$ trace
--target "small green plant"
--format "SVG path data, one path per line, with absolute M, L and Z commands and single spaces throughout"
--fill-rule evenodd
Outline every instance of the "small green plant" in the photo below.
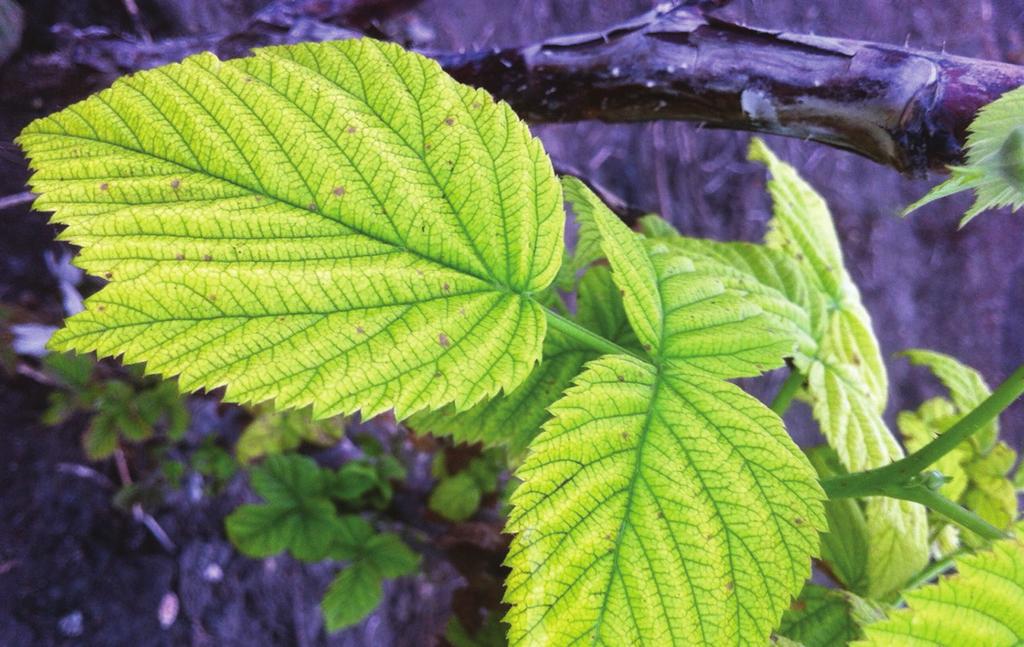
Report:
M 161 431 L 170 440 L 180 440 L 188 426 L 189 414 L 174 382 L 145 378 L 137 366 L 113 375 L 109 368 L 96 363 L 87 357 L 70 354 L 49 354 L 44 360 L 44 368 L 58 383 L 59 388 L 51 392 L 49 405 L 43 416 L 43 423 L 53 426 L 61 424 L 76 414 L 84 414 L 91 417 L 81 442 L 86 454 L 92 460 L 101 460 L 110 457 L 123 441 L 140 442 L 148 440 Z
M 382 581 L 415 572 L 420 560 L 394 533 L 378 533 L 368 521 L 354 511 L 360 509 L 359 502 L 373 489 L 382 490 L 383 484 L 376 469 L 364 462 L 350 462 L 335 471 L 322 469 L 310 458 L 293 454 L 271 455 L 261 465 L 250 469 L 251 484 L 256 493 L 264 499 L 264 503 L 242 505 L 226 519 L 227 533 L 233 544 L 242 552 L 253 557 L 269 557 L 286 551 L 301 561 L 343 560 L 347 562 L 327 591 L 322 604 L 326 625 L 333 630 L 353 624 L 372 611 L 380 601 Z
M 498 488 L 500 475 L 505 467 L 504 451 L 495 449 L 485 450 L 480 456 L 472 459 L 464 468 L 453 473 L 449 471 L 443 451 L 435 454 L 432 472 L 438 482 L 429 499 L 429 508 L 449 520 L 460 521 L 470 518 L 477 510 L 484 496 L 495 492 Z
M 755 139 L 750 157 L 768 167 L 774 214 L 762 244 L 718 242 L 685 237 L 654 215 L 632 232 L 577 178 L 557 178 L 540 144 L 505 104 L 450 79 L 434 62 L 391 45 L 365 40 L 260 49 L 253 57 L 223 62 L 208 54 L 120 80 L 109 90 L 29 126 L 19 139 L 32 161 L 38 208 L 53 210 L 64 239 L 82 247 L 77 263 L 109 282 L 53 338 L 56 349 L 123 356 L 190 389 L 226 387 L 225 400 L 311 410 L 315 418 L 391 410 L 421 431 L 504 448 L 517 464 L 506 531 L 515 534 L 507 558 L 508 641 L 514 645 L 758 645 L 824 641 L 793 609 L 826 607 L 841 627 L 827 640 L 856 638 L 862 626 L 936 573 L 951 546 L 945 526 L 971 531 L 967 549 L 1005 538 L 1004 498 L 990 487 L 1006 478 L 993 420 L 1024 390 L 1024 367 L 989 394 L 962 368 L 915 351 L 950 386 L 951 406 L 932 404 L 905 421 L 909 457 L 884 420 L 889 380 L 867 311 L 847 270 L 826 203 L 798 174 Z M 395 535 L 381 534 L 345 505 L 367 493 L 368 472 L 322 470 L 312 461 L 265 445 L 251 482 L 265 503 L 240 507 L 228 520 L 228 535 L 247 555 L 349 560 L 322 605 L 329 629 L 355 622 L 377 604 L 381 580 L 409 572 L 418 560 Z M 496 479 L 492 467 L 445 476 L 431 503 L 455 519 L 470 515 Z M 790 438 L 780 417 L 795 399 L 807 403 L 830 447 L 804 454 Z M 790 374 L 769 406 L 732 382 L 787 366 Z M 814 557 L 845 592 L 828 593 L 807 584 Z M 580 227 L 579 246 L 564 249 L 565 199 Z M 934 563 L 930 549 L 941 534 L 945 543 Z M 576 292 L 575 310 L 561 297 Z

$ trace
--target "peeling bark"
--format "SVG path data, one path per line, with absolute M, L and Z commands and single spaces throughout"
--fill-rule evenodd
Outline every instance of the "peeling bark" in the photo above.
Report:
M 764 30 L 724 21 L 698 9 L 683 6 L 661 12 L 655 11 L 602 32 L 554 39 L 531 46 L 471 54 L 435 56 L 454 77 L 481 86 L 507 101 L 526 119 L 540 123 L 594 119 L 609 122 L 631 122 L 669 119 L 699 122 L 713 127 L 764 132 L 808 139 L 850 150 L 914 176 L 960 161 L 967 128 L 977 109 L 1024 82 L 1024 67 L 874 43 Z
M 657 10 L 601 32 L 561 37 L 528 46 L 467 53 L 429 53 L 460 81 L 485 88 L 511 104 L 525 118 L 533 122 L 686 120 L 713 127 L 763 132 L 808 139 L 852 151 L 915 176 L 960 161 L 968 125 L 979 108 L 1024 82 L 1024 67 L 876 43 L 765 30 L 733 23 L 714 16 L 716 2 L 704 1 Z M 38 83 L 38 94 L 63 94 L 86 83 L 105 85 L 121 74 L 174 61 L 197 51 L 211 50 L 222 56 L 238 56 L 259 45 L 351 37 L 359 34 L 338 25 L 364 27 L 339 18 L 344 12 L 305 15 L 287 2 L 276 2 L 260 13 L 240 32 L 139 43 L 97 30 L 65 31 L 60 55 L 35 55 L 8 67 L 9 74 Z M 334 0 L 334 4 L 384 11 L 416 3 L 409 0 Z

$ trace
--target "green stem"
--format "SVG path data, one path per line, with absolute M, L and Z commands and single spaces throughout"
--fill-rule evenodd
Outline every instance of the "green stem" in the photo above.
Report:
M 920 483 L 899 485 L 892 485 L 880 489 L 877 494 L 919 503 L 940 514 L 957 524 L 972 531 L 985 539 L 994 540 L 1006 538 L 1008 534 L 992 525 L 973 512 Z
M 561 332 L 586 348 L 590 348 L 604 354 L 621 354 L 631 356 L 644 361 L 649 361 L 632 352 L 549 309 L 545 311 L 549 327 Z
M 799 390 L 803 383 L 803 377 L 797 369 L 792 368 L 790 373 L 773 400 L 770 405 L 771 410 L 781 417 L 789 407 L 796 394 Z
M 904 592 L 912 590 L 929 583 L 936 578 L 944 574 L 956 566 L 956 559 L 968 552 L 960 548 L 939 560 L 929 564 L 910 580 L 903 588 Z
M 828 479 L 821 483 L 830 498 L 857 497 L 878 495 L 882 489 L 894 485 L 907 484 L 919 474 L 951 451 L 997 416 L 1024 392 L 1024 365 L 1022 365 L 987 398 L 966 416 L 918 451 L 903 459 L 882 467 L 867 471 Z

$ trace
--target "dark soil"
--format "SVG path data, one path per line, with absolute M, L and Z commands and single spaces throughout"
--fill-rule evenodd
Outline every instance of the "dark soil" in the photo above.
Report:
M 421 494 L 413 484 L 393 513 L 412 536 L 427 540 L 425 573 L 390 584 L 382 608 L 357 628 L 327 637 L 316 605 L 335 567 L 302 565 L 284 557 L 255 562 L 232 551 L 224 538 L 222 516 L 251 495 L 238 479 L 218 496 L 191 496 L 187 488 L 151 511 L 176 545 L 168 552 L 145 527 L 110 502 L 117 473 L 111 464 L 88 466 L 80 448 L 81 420 L 54 431 L 37 423 L 49 389 L 25 375 L 7 375 L 0 390 L 0 645 L 434 645 L 453 607 L 453 591 L 467 582 L 458 572 L 493 572 L 501 544 L 490 524 L 444 528 L 423 516 Z M 940 201 L 905 221 L 896 214 L 931 184 L 909 179 L 853 155 L 802 142 L 771 138 L 770 144 L 804 173 L 832 204 L 848 259 L 887 355 L 908 347 L 927 347 L 956 355 L 979 369 L 993 385 L 1024 361 L 1024 218 L 1004 213 L 986 214 L 961 231 L 955 227 L 968 199 Z M 689 124 L 611 125 L 586 123 L 537 128 L 551 155 L 587 173 L 640 208 L 662 212 L 688 234 L 727 239 L 758 239 L 769 216 L 762 169 L 745 161 L 746 134 L 707 131 Z M 1024 0 L 938 0 L 927 3 L 736 0 L 728 11 L 754 25 L 898 43 L 1012 62 L 1024 60 Z M 429 0 L 384 4 L 388 16 L 375 21 L 372 10 L 356 16 L 360 29 L 378 30 L 406 42 L 438 50 L 522 43 L 561 33 L 596 29 L 650 8 L 653 2 L 572 0 Z M 75 29 L 101 25 L 115 34 L 134 34 L 136 28 L 118 0 L 34 0 L 26 4 L 27 26 L 23 48 L 0 74 L 0 196 L 22 192 L 27 169 L 12 139 L 29 120 L 87 94 L 106 77 L 93 69 L 44 92 L 45 79 L 17 77 L 19 60 L 52 51 L 55 71 L 75 46 Z M 61 313 L 58 286 L 43 262 L 43 250 L 58 248 L 45 217 L 19 207 L 5 210 L 0 245 L 0 301 L 26 320 L 57 324 Z M 138 0 L 143 27 L 157 39 L 238 29 L 266 0 Z M 890 415 L 937 392 L 934 381 L 896 357 L 888 362 L 894 387 Z M 204 399 L 196 401 L 197 423 L 190 434 L 237 433 L 237 419 Z M 1023 437 L 1024 409 L 1019 405 L 1004 418 L 1004 436 L 1019 449 Z M 180 606 L 174 621 L 163 629 L 157 613 L 170 593 Z M 294 2 L 304 12 L 322 11 L 328 0 Z M 423 461 L 406 446 L 409 461 Z M 805 430 L 800 411 L 794 427 Z

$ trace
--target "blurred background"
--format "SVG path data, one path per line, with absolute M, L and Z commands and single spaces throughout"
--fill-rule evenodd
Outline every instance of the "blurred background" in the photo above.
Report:
M 428 504 L 438 476 L 436 455 L 443 455 L 452 474 L 482 454 L 433 440 L 412 440 L 390 420 L 340 421 L 335 431 L 301 432 L 305 450 L 330 466 L 357 458 L 379 466 L 381 455 L 397 457 L 403 473 L 385 477 L 397 483 L 380 512 L 382 524 L 398 527 L 424 556 L 422 573 L 385 585 L 385 602 L 368 620 L 343 633 L 325 634 L 317 605 L 335 569 L 330 564 L 302 564 L 286 557 L 257 561 L 240 556 L 224 538 L 223 515 L 250 499 L 236 438 L 269 414 L 220 405 L 213 395 L 181 400 L 115 364 L 75 364 L 38 358 L 39 342 L 79 297 L 99 287 L 67 265 L 68 248 L 54 241 L 55 229 L 17 197 L 0 210 L 0 570 L 0 645 L 162 645 L 439 645 L 454 611 L 467 617 L 498 604 L 502 539 L 495 492 L 482 491 L 475 515 L 456 524 Z M 654 3 L 629 0 L 400 0 L 372 2 L 313 0 L 25 0 L 0 0 L 0 197 L 22 194 L 27 176 L 25 162 L 12 140 L 25 124 L 105 86 L 121 72 L 225 36 L 251 27 L 258 11 L 260 27 L 282 38 L 334 38 L 354 29 L 437 51 L 523 44 L 563 33 L 596 30 L 651 9 Z M 1024 217 L 990 212 L 959 231 L 956 226 L 971 197 L 948 198 L 902 220 L 898 212 L 941 178 L 910 179 L 846 152 L 771 136 L 771 147 L 795 166 L 830 202 L 853 277 L 860 287 L 888 362 L 893 389 L 888 418 L 940 391 L 927 373 L 892 355 L 905 348 L 924 347 L 955 355 L 996 385 L 1024 360 Z M 659 212 L 687 235 L 759 241 L 770 213 L 762 168 L 744 161 L 749 136 L 676 123 L 621 125 L 584 123 L 535 127 L 554 160 L 572 165 L 641 209 Z M 1015 63 L 1024 63 L 1024 0 L 934 0 L 930 2 L 735 0 L 722 15 L 754 26 L 878 41 Z M 1004 438 L 1019 450 L 1024 436 L 1024 409 L 1019 404 L 1004 417 Z M 119 436 L 95 424 L 103 416 L 144 420 Z M 801 439 L 810 439 L 805 413 L 796 410 L 791 421 Z M 248 41 L 229 38 L 227 48 L 242 53 Z

